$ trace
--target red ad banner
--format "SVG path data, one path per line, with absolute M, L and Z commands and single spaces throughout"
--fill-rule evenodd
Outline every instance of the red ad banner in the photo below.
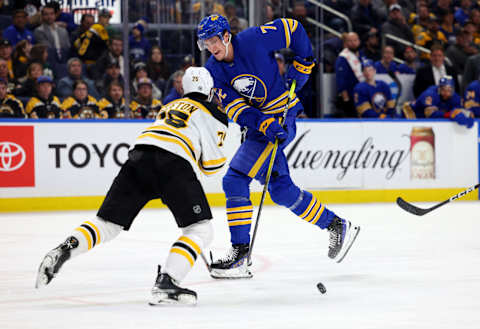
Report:
M 0 126 L 0 187 L 35 187 L 34 137 L 34 126 Z

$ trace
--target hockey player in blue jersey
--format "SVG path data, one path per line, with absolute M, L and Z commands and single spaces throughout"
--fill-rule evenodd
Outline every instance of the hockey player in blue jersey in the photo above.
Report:
M 465 125 L 467 128 L 471 128 L 474 124 L 473 113 L 470 111 L 463 108 L 460 96 L 454 92 L 454 82 L 451 76 L 443 76 L 440 80 L 438 86 L 431 86 L 421 94 L 417 100 L 411 103 L 405 103 L 404 108 L 404 113 L 409 112 L 413 112 L 416 118 L 446 118 L 454 121 L 461 125 Z
M 358 113 L 359 117 L 370 118 L 378 118 L 383 119 L 387 117 L 395 117 L 395 101 L 393 100 L 389 86 L 384 82 L 379 80 L 375 80 L 376 69 L 372 60 L 367 59 L 362 62 L 362 68 L 365 81 L 357 84 L 354 89 L 354 100 L 356 109 Z
M 469 110 L 473 113 L 476 118 L 480 117 L 480 80 L 475 80 L 468 85 L 464 95 L 464 101 L 465 109 Z
M 296 95 L 292 99 L 283 129 L 280 121 L 288 100 L 288 91 L 279 72 L 274 56 L 274 51 L 284 48 L 290 48 L 296 55 L 285 76 L 287 83 L 297 80 L 297 92 L 307 81 L 314 65 L 313 53 L 309 39 L 302 25 L 297 20 L 281 18 L 258 27 L 253 27 L 245 30 L 233 37 L 228 23 L 225 17 L 218 15 L 211 15 L 203 19 L 198 26 L 198 45 L 201 50 L 208 49 L 212 55 L 206 63 L 206 67 L 214 78 L 214 86 L 229 118 L 241 126 L 248 129 L 245 140 L 241 145 L 232 159 L 228 170 L 223 179 L 223 188 L 226 196 L 227 216 L 231 237 L 232 247 L 226 257 L 212 263 L 212 276 L 218 278 L 251 277 L 246 260 L 249 251 L 250 233 L 253 211 L 249 187 L 253 178 L 264 184 L 269 159 L 276 139 L 281 143 L 275 159 L 271 180 L 268 188 L 271 198 L 275 203 L 285 206 L 302 219 L 322 229 L 328 229 L 330 236 L 329 257 L 339 262 L 344 257 L 359 231 L 359 227 L 354 227 L 349 221 L 342 219 L 328 209 L 311 193 L 296 186 L 290 177 L 287 160 L 283 150 L 294 138 L 296 131 L 295 118 L 303 108 Z

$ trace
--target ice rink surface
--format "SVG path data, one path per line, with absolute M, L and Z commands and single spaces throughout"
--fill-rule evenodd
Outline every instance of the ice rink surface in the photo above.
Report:
M 421 218 L 411 215 L 392 204 L 330 205 L 331 210 L 361 226 L 361 231 L 353 248 L 342 263 L 336 264 L 327 258 L 328 234 L 300 220 L 281 207 L 266 207 L 263 212 L 253 255 L 254 279 L 221 281 L 211 279 L 201 261 L 197 263 L 182 285 L 198 292 L 198 304 L 193 307 L 152 307 L 147 304 L 156 274 L 156 265 L 164 262 L 170 246 L 181 234 L 167 210 L 143 210 L 129 232 L 124 232 L 114 240 L 66 263 L 59 274 L 49 286 L 40 291 L 33 289 L 37 268 L 44 254 L 64 240 L 72 229 L 93 216 L 95 212 L 72 212 L 0 214 L 0 328 L 85 329 L 210 328 L 256 328 L 346 328 L 351 329 L 480 328 L 480 202 L 453 202 Z M 214 209 L 215 238 L 211 248 L 219 257 L 227 248 L 229 236 L 223 208 Z M 324 296 L 315 288 L 319 281 L 326 286 L 327 292 Z

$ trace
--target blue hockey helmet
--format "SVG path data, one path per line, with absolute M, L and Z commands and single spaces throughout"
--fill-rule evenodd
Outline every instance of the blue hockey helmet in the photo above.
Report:
M 366 59 L 362 61 L 362 70 L 363 70 L 367 67 L 375 67 L 374 64 L 374 62 L 370 59 Z
M 445 86 L 449 86 L 453 88 L 454 88 L 454 81 L 452 77 L 447 75 L 442 77 L 441 78 L 439 81 L 439 86 L 441 87 Z
M 198 39 L 197 43 L 200 50 L 205 50 L 206 46 L 204 42 L 207 39 L 217 36 L 223 41 L 223 35 L 224 31 L 231 32 L 229 24 L 227 19 L 223 16 L 216 14 L 205 17 L 202 19 L 197 28 L 197 33 Z

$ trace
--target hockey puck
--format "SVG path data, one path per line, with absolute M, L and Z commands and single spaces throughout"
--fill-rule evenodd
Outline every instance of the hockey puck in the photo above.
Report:
M 320 282 L 318 284 L 317 282 L 317 287 L 319 291 L 323 294 L 327 293 L 326 292 L 326 289 L 324 285 Z

